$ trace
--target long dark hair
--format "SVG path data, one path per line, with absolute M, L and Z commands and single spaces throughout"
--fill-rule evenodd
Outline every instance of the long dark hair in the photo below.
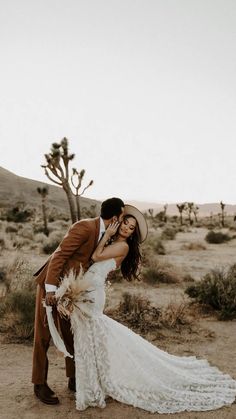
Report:
M 129 246 L 129 251 L 127 255 L 121 264 L 121 272 L 123 276 L 126 280 L 130 281 L 133 279 L 138 279 L 139 274 L 139 270 L 141 259 L 141 255 L 139 245 L 140 247 L 140 236 L 138 224 L 136 219 L 136 226 L 134 231 L 131 236 L 127 239 L 127 242 Z M 136 218 L 131 215 L 126 214 L 128 215 L 125 215 L 124 219 L 131 218 Z

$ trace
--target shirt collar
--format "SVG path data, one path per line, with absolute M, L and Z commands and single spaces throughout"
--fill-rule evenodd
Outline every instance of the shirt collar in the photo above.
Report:
M 105 230 L 106 230 L 104 222 L 102 218 L 100 216 L 100 224 L 99 237 L 99 239 L 104 232 L 105 234 Z

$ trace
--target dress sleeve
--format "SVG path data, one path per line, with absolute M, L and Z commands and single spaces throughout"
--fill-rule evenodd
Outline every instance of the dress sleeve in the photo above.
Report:
M 85 221 L 81 221 L 76 223 L 71 226 L 66 235 L 52 255 L 48 266 L 45 284 L 49 284 L 53 285 L 58 286 L 59 282 L 59 278 L 65 264 L 71 255 L 82 245 L 86 242 L 89 236 L 90 232 L 89 226 Z

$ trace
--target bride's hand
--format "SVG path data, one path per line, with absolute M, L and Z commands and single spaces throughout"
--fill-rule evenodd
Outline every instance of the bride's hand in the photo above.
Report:
M 120 224 L 119 222 L 114 222 L 110 224 L 107 228 L 105 234 L 107 239 L 108 239 L 115 235 L 117 231 Z

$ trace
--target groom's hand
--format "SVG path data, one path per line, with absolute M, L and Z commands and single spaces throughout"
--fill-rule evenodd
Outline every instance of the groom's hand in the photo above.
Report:
M 45 301 L 46 305 L 51 306 L 55 305 L 56 303 L 56 301 L 55 292 L 47 292 L 45 297 Z

